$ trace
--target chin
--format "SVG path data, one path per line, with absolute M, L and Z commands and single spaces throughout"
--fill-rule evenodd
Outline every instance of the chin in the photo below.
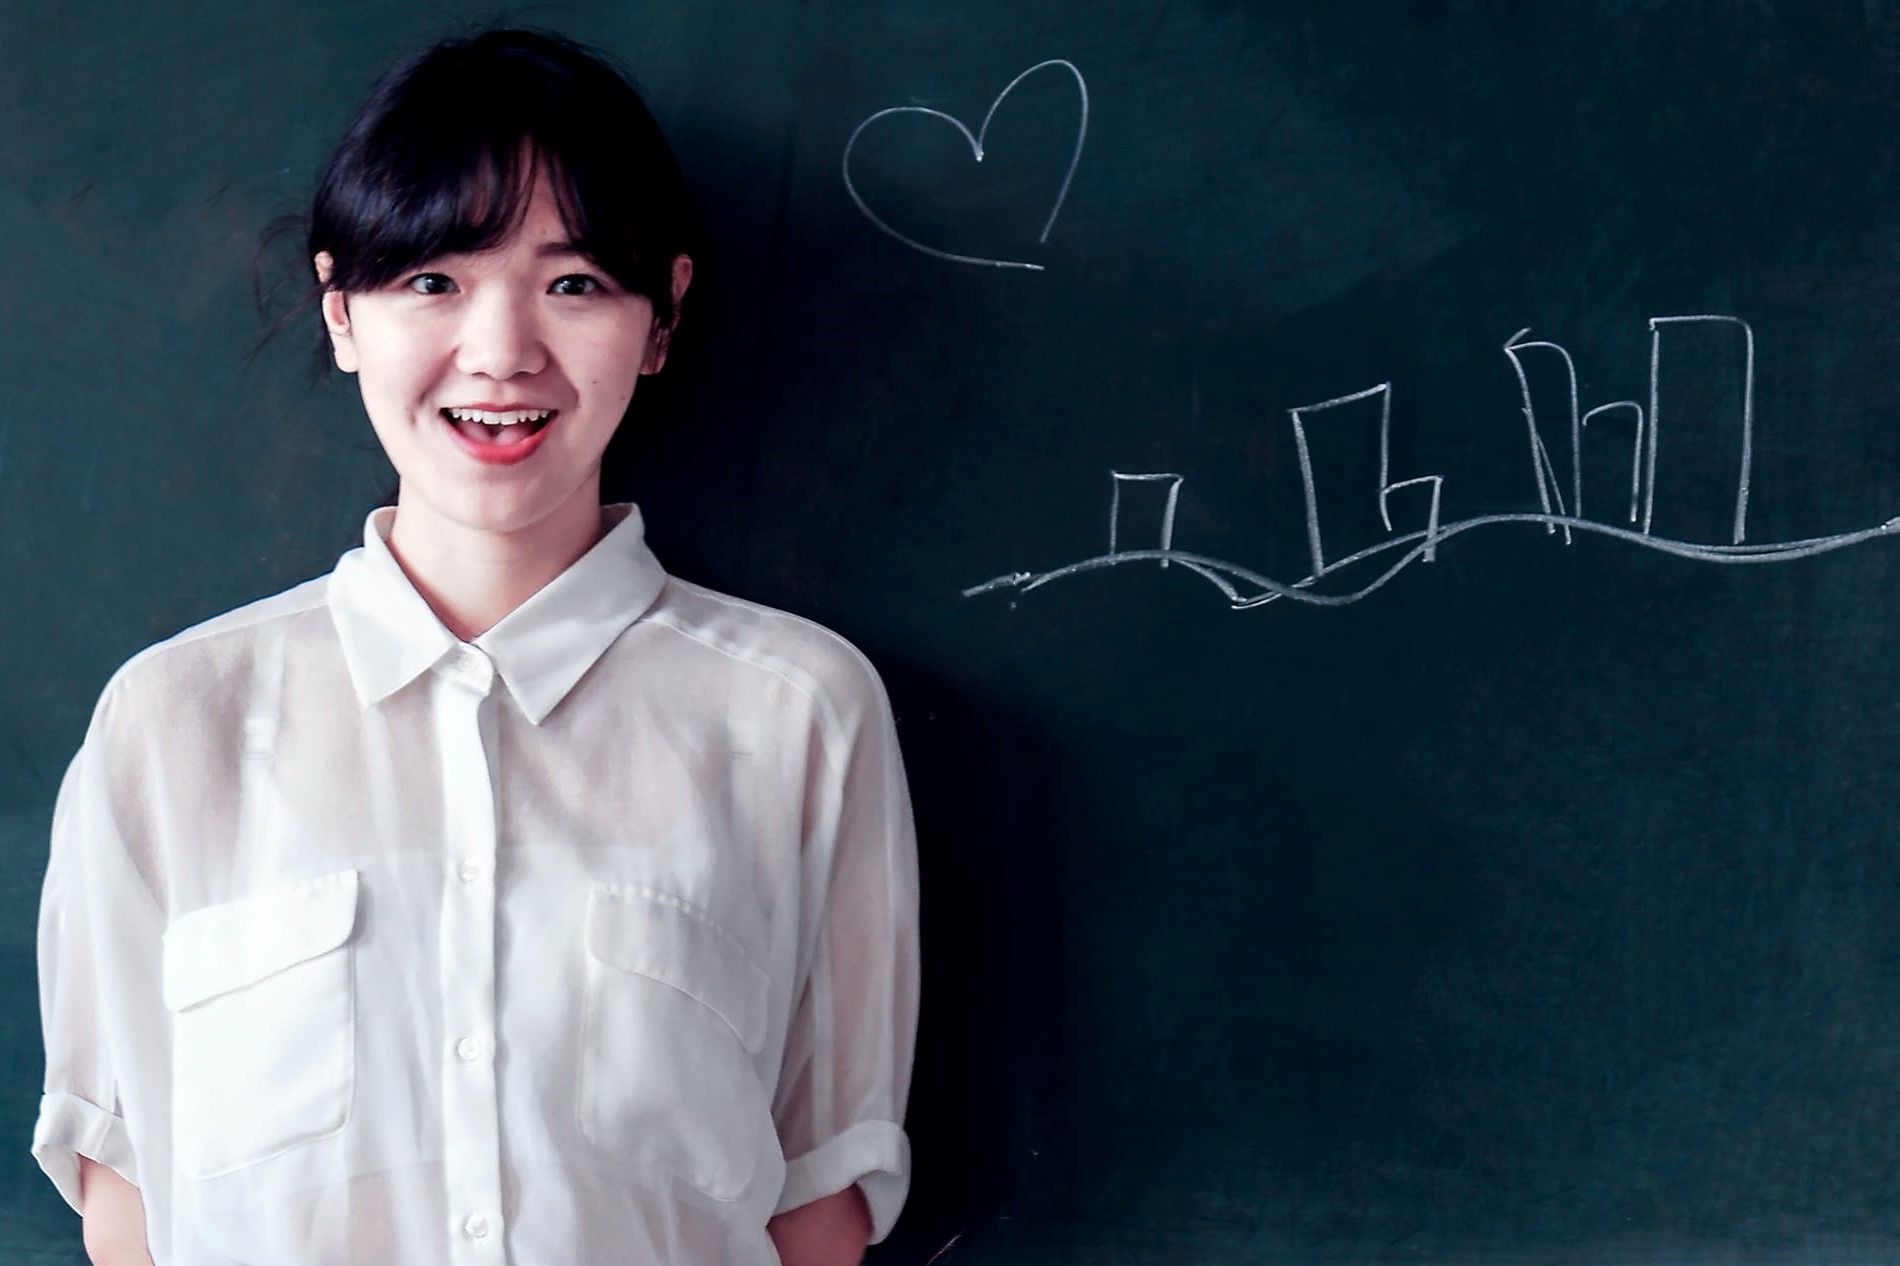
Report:
M 576 478 L 572 485 L 552 485 L 545 480 L 535 480 L 532 486 L 475 486 L 458 489 L 454 502 L 458 510 L 455 518 L 469 526 L 497 532 L 509 532 L 529 527 L 572 506 L 577 499 L 585 499 L 591 508 L 599 505 L 598 480 L 593 481 L 591 493 L 587 481 Z
M 423 516 L 453 523 L 465 528 L 493 532 L 509 532 L 531 525 L 553 509 L 545 496 L 536 496 L 527 490 L 501 487 L 483 487 L 461 484 L 446 488 L 438 483 L 418 487 L 410 502 L 417 505 Z

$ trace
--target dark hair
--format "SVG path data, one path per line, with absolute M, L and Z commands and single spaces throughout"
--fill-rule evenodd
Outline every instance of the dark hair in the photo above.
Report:
M 253 356 L 284 327 L 318 304 L 326 290 L 359 291 L 384 286 L 408 269 L 445 253 L 478 252 L 501 244 L 524 216 L 537 171 L 545 169 L 571 242 L 622 287 L 651 301 L 656 326 L 670 330 L 679 319 L 671 297 L 671 265 L 678 254 L 699 255 L 699 228 L 680 169 L 661 130 L 626 73 L 603 54 L 551 31 L 507 26 L 444 39 L 379 78 L 321 174 L 309 214 L 282 215 L 268 226 L 258 250 L 253 282 L 259 309 L 268 316 L 261 264 L 273 240 L 287 232 L 303 233 L 302 294 L 251 349 Z M 319 321 L 314 372 L 325 377 L 332 370 L 327 335 Z M 334 269 L 327 285 L 315 282 L 310 261 L 319 250 L 331 254 Z

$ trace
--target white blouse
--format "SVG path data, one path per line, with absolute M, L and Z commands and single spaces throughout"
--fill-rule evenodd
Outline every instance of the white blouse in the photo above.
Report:
M 603 506 L 609 532 L 585 556 L 470 644 L 445 629 L 387 548 L 394 508 L 377 508 L 332 572 L 190 628 L 131 657 L 107 682 L 58 792 L 37 939 L 47 1069 L 32 1154 L 75 1209 L 79 1154 L 105 1163 L 141 1189 L 156 1266 L 272 1266 L 615 1263 L 778 1266 L 767 1218 L 858 1183 L 883 1240 L 908 1192 L 910 1149 L 903 1127 L 919 1001 L 917 862 L 912 817 L 890 706 L 878 674 L 850 643 L 816 623 L 668 577 L 647 547 L 637 506 Z

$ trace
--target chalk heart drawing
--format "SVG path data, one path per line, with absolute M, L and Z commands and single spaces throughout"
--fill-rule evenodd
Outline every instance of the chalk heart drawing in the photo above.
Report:
M 1013 90 L 1028 77 L 1044 69 L 1061 68 L 1073 76 L 1080 96 L 1080 112 L 1074 145 L 1067 169 L 1037 241 L 1045 244 L 1061 209 L 1082 152 L 1088 121 L 1088 91 L 1081 72 L 1070 62 L 1060 58 L 1042 61 L 1018 74 L 993 100 L 974 135 L 962 121 L 950 114 L 923 106 L 898 106 L 880 110 L 863 120 L 852 132 L 843 151 L 842 174 L 847 193 L 863 214 L 882 232 L 929 256 L 958 263 L 1043 272 L 1043 265 L 1028 261 L 988 258 L 951 252 L 924 243 L 897 230 L 870 208 L 855 186 L 851 171 L 852 153 L 860 137 L 873 124 L 888 117 L 907 114 L 922 115 L 951 125 L 969 142 L 975 162 L 982 163 L 987 130 L 997 109 Z

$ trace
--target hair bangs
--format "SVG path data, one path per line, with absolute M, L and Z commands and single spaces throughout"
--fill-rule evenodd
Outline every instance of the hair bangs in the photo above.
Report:
M 672 295 L 673 260 L 700 254 L 700 231 L 682 173 L 657 123 L 625 72 L 598 52 L 552 32 L 506 26 L 443 40 L 378 79 L 320 175 L 309 215 L 282 221 L 305 231 L 305 260 L 328 254 L 330 275 L 307 289 L 300 307 L 315 305 L 326 290 L 352 292 L 382 289 L 434 258 L 487 251 L 505 244 L 524 221 L 538 178 L 545 175 L 571 246 L 621 287 L 652 302 L 656 323 L 670 330 L 679 317 Z M 319 373 L 328 373 L 327 338 L 320 329 L 314 351 Z
M 378 288 L 395 280 L 402 272 L 443 255 L 481 252 L 502 245 L 524 219 L 538 171 L 547 169 L 570 234 L 574 231 L 571 191 L 565 189 L 559 160 L 545 155 L 539 141 L 517 120 L 478 109 L 467 111 L 442 109 L 440 97 L 412 98 L 417 118 L 390 117 L 381 136 L 368 138 L 378 161 L 363 165 L 365 188 L 343 191 L 334 204 L 343 214 L 335 228 L 337 287 L 347 290 Z

